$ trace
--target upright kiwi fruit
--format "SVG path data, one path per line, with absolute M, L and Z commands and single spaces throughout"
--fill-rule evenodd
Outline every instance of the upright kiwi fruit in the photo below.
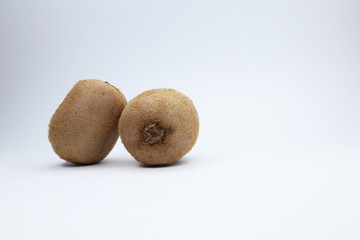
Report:
M 138 161 L 146 165 L 166 165 L 174 163 L 191 150 L 195 143 L 199 132 L 199 118 L 193 102 L 185 95 L 172 89 L 154 89 L 145 92 L 137 96 L 127 104 L 119 120 L 119 133 L 122 141 L 125 147 L 132 156 Z
M 117 129 L 118 120 L 127 102 L 124 96 L 118 89 L 106 82 L 93 79 L 83 80 L 76 83 L 56 111 L 51 119 L 49 126 L 49 140 L 56 154 L 61 158 L 69 162 L 80 164 L 91 164 L 96 163 L 104 159 L 113 148 L 119 136 Z

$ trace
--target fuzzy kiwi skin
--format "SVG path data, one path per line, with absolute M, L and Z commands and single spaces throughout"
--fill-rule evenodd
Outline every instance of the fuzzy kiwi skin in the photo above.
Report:
M 82 80 L 76 83 L 53 115 L 49 125 L 49 140 L 56 154 L 62 159 L 77 164 L 91 164 L 96 163 L 104 159 L 113 148 L 119 136 L 117 129 L 118 120 L 127 102 L 123 94 L 116 88 L 108 83 L 98 80 L 90 79 L 88 80 Z
M 177 91 L 170 89 L 155 89 L 144 92 L 130 101 L 125 108 L 119 120 L 119 133 L 122 141 L 125 147 L 128 151 L 137 161 L 147 165 L 166 165 L 174 163 L 181 158 L 192 149 L 198 136 L 199 128 L 199 118 L 193 102 L 185 95 Z

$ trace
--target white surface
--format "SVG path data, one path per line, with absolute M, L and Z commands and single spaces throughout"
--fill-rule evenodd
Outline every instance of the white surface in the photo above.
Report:
M 116 239 L 123 237 L 127 239 L 196 239 L 200 238 L 213 239 L 225 238 L 230 239 L 244 238 L 249 239 L 356 239 L 360 236 L 358 225 L 360 219 L 359 198 L 359 153 L 354 154 L 348 151 L 300 151 L 295 149 L 284 152 L 260 149 L 240 152 L 230 157 L 190 154 L 176 165 L 163 168 L 144 168 L 128 157 L 112 157 L 97 165 L 82 167 L 75 167 L 56 161 L 55 157 L 43 158 L 42 161 L 32 158 L 22 166 L 2 169 L 2 189 L 0 226 L 3 239 L 74 239 L 78 238 L 95 239 L 101 238 Z
M 0 240 L 29 239 L 270 239 L 278 240 L 299 239 L 360 239 L 360 113 L 360 27 L 360 4 L 356 1 L 106 1 L 5 1 L 0 2 L 0 111 Z M 145 90 L 162 87 L 177 89 L 192 98 L 200 115 L 200 135 L 194 149 L 175 165 L 161 168 L 145 168 L 132 159 L 119 141 L 108 157 L 99 165 L 76 167 L 67 164 L 55 155 L 47 139 L 47 126 L 53 113 L 75 82 L 87 78 L 103 79 L 118 87 L 129 100 Z

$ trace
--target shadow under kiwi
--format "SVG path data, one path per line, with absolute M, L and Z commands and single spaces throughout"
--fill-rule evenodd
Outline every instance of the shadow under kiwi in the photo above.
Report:
M 138 162 L 138 167 L 143 168 L 169 168 L 178 166 L 183 165 L 188 163 L 187 158 L 183 158 L 179 160 L 172 164 L 168 165 L 149 165 L 143 164 Z
M 74 168 L 87 167 L 97 165 L 102 165 L 102 160 L 101 162 L 89 164 L 74 163 L 68 162 L 64 162 L 59 165 L 62 167 L 70 168 Z
M 88 167 L 89 168 L 93 166 L 94 167 L 101 168 L 105 168 L 112 167 L 110 168 L 117 167 L 136 167 L 136 162 L 135 160 L 127 159 L 121 159 L 109 158 L 105 158 L 105 159 L 99 162 L 90 164 L 81 164 L 68 162 L 64 162 L 59 164 L 59 167 L 72 168 L 84 168 Z M 135 165 L 134 163 L 135 161 Z
M 118 168 L 153 168 L 157 169 L 162 168 L 168 168 L 177 167 L 186 164 L 188 164 L 188 158 L 183 158 L 172 164 L 168 165 L 147 165 L 137 162 L 135 159 L 131 158 L 105 158 L 105 159 L 97 163 L 89 164 L 82 164 L 67 162 L 63 162 L 56 165 L 57 168 L 79 168 L 84 169 L 95 168 L 95 167 L 100 169 L 103 168 L 113 168 L 111 169 Z

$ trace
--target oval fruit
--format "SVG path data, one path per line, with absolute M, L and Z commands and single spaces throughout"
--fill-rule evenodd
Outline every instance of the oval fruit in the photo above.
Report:
M 191 150 L 195 143 L 199 132 L 199 118 L 194 105 L 188 97 L 177 91 L 170 89 L 154 89 L 145 92 L 139 95 L 130 101 L 125 108 L 119 120 L 119 133 L 122 141 L 125 147 L 132 156 L 138 161 L 147 165 L 165 165 L 174 163 Z
M 123 94 L 116 88 L 108 83 L 98 80 L 91 79 L 87 80 L 82 80 L 76 83 L 56 111 L 51 120 L 49 126 L 49 139 L 56 154 L 61 158 L 69 162 L 80 164 L 89 164 L 96 163 L 104 159 L 113 148 L 119 136 L 117 130 L 117 124 L 120 116 L 127 102 Z

